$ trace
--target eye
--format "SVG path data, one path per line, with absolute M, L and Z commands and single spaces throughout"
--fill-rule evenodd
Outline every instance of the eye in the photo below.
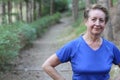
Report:
M 105 22 L 105 20 L 104 19 L 100 19 L 100 22 Z
M 96 18 L 92 18 L 92 21 L 96 21 Z

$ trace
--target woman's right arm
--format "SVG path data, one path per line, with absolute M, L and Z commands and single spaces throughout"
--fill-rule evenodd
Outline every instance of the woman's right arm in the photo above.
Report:
M 61 63 L 58 58 L 56 54 L 54 54 L 48 58 L 43 64 L 42 67 L 45 72 L 50 76 L 52 77 L 50 78 L 53 78 L 55 80 L 65 80 L 65 78 L 59 74 L 55 68 L 55 67 Z

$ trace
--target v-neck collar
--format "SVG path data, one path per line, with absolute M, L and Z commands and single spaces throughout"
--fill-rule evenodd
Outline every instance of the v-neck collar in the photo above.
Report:
M 88 49 L 94 52 L 96 52 L 100 50 L 103 45 L 103 43 L 104 41 L 102 37 L 102 42 L 99 48 L 95 50 L 90 47 L 83 38 L 83 36 L 81 36 L 81 37 L 83 41 L 83 42 Z

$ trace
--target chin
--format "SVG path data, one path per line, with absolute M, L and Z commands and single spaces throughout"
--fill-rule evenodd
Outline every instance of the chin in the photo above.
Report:
M 95 31 L 95 32 L 92 33 L 94 34 L 101 34 L 103 32 L 99 31 Z
M 101 33 L 91 33 L 94 35 L 101 35 Z

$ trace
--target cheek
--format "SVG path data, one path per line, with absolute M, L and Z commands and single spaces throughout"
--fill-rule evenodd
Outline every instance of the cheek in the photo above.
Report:
M 102 29 L 104 29 L 106 27 L 105 24 L 102 24 Z
M 89 21 L 86 21 L 85 24 L 87 27 L 91 26 L 93 23 Z
M 87 28 L 93 28 L 94 24 L 91 22 L 86 22 L 86 24 L 85 24 Z

